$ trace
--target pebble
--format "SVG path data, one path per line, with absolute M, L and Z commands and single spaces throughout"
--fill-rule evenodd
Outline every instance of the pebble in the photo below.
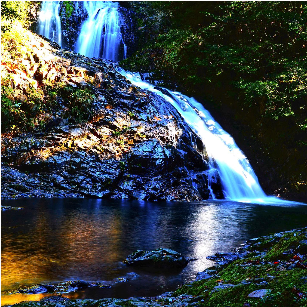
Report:
M 271 290 L 269 289 L 258 289 L 260 290 L 256 290 L 252 292 L 249 294 L 248 295 L 249 298 L 261 298 L 265 297 L 268 293 L 270 293 Z

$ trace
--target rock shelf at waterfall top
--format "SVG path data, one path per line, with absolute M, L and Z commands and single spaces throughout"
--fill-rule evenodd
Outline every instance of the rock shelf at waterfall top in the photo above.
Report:
M 10 199 L 26 197 L 83 197 L 152 200 L 200 200 L 209 198 L 206 153 L 198 138 L 184 122 L 175 109 L 150 92 L 140 89 L 132 84 L 117 72 L 115 64 L 102 60 L 88 58 L 67 50 L 60 49 L 55 43 L 49 42 L 27 30 L 24 34 L 26 39 L 14 42 L 17 48 L 24 50 L 12 59 L 12 53 L 3 50 L 2 80 L 6 80 L 5 86 L 11 89 L 10 96 L 16 101 L 28 106 L 31 100 L 30 93 L 39 93 L 41 113 L 34 113 L 33 125 L 27 129 L 21 124 L 16 123 L 14 130 L 2 134 L 1 150 L 2 154 L 2 199 Z M 214 187 L 216 195 L 222 194 L 219 182 Z
M 104 283 L 93 284 L 82 281 L 74 281 L 53 285 L 38 285 L 28 288 L 19 289 L 25 293 L 44 293 L 51 289 L 55 296 L 47 297 L 36 302 L 23 302 L 13 305 L 17 307 L 64 306 L 70 307 L 77 306 L 210 306 L 218 307 L 231 306 L 243 306 L 247 307 L 258 306 L 307 306 L 307 228 L 303 228 L 252 239 L 244 243 L 232 253 L 226 254 L 216 254 L 210 258 L 216 260 L 216 265 L 198 274 L 195 281 L 184 285 L 173 292 L 168 292 L 155 297 L 139 297 L 123 299 L 107 298 L 97 300 L 89 299 L 69 299 L 65 297 L 65 291 L 76 291 L 86 287 L 109 286 Z M 138 278 L 132 275 L 126 278 Z

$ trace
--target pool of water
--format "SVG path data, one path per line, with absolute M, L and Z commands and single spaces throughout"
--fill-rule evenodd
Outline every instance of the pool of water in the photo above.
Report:
M 10 210 L 2 212 L 1 230 L 2 234 L 2 259 L 1 263 L 2 283 L 2 291 L 17 289 L 23 285 L 71 280 L 102 281 L 110 281 L 133 272 L 137 274 L 135 280 L 119 283 L 110 289 L 91 288 L 81 292 L 66 295 L 75 298 L 90 298 L 144 296 L 151 296 L 175 289 L 179 285 L 194 279 L 197 273 L 215 264 L 205 258 L 218 252 L 228 252 L 248 239 L 271 233 L 307 226 L 307 205 L 291 203 L 277 204 L 250 204 L 227 201 L 209 201 L 197 203 L 174 202 L 166 203 L 88 199 L 24 199 L 19 200 L 2 201 L 3 206 L 24 207 L 20 210 Z M 170 248 L 196 260 L 191 262 L 179 274 L 167 275 L 137 271 L 122 262 L 128 255 L 138 249 L 152 250 L 161 247 Z M 10 295 L 2 294 L 2 304 L 10 304 L 25 300 L 42 298 L 44 295 Z

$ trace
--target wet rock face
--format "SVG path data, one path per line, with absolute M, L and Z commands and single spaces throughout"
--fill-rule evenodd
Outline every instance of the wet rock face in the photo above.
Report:
M 32 132 L 20 134 L 7 133 L 2 135 L 1 149 L 2 153 L 2 199 L 24 197 L 86 197 L 152 200 L 183 200 L 187 201 L 207 199 L 209 196 L 206 153 L 200 144 L 198 137 L 187 127 L 175 109 L 155 95 L 134 86 L 116 71 L 116 66 L 110 62 L 85 57 L 72 52 L 54 48 L 47 42 L 38 37 L 33 37 L 33 41 L 38 40 L 33 51 L 34 56 L 28 58 L 29 67 L 39 64 L 38 68 L 29 74 L 29 82 L 34 81 L 39 91 L 46 78 L 54 89 L 61 83 L 61 87 L 56 93 L 56 100 L 48 114 L 50 119 L 44 127 L 37 127 Z M 82 115 L 82 121 L 77 121 L 74 114 Z M 12 89 L 16 91 L 19 87 L 13 84 Z M 15 70 L 14 74 L 18 77 L 19 71 Z
M 62 33 L 63 47 L 71 50 L 75 50 L 75 44 L 79 35 L 81 26 L 88 16 L 86 11 L 80 1 L 71 1 L 68 6 L 61 2 L 60 7 L 61 25 L 62 29 Z

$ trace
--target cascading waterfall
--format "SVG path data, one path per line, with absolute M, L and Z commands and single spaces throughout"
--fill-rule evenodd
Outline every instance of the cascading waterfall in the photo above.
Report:
M 210 167 L 206 174 L 212 198 L 216 198 L 210 184 L 215 182 L 217 172 L 219 175 L 223 188 L 223 192 L 226 199 L 242 201 L 272 202 L 283 202 L 277 198 L 266 196 L 262 189 L 254 172 L 249 162 L 245 156 L 235 143 L 232 137 L 226 132 L 221 127 L 204 107 L 193 98 L 188 97 L 178 92 L 175 92 L 164 89 L 160 90 L 153 85 L 142 80 L 139 75 L 127 72 L 118 67 L 119 72 L 138 87 L 151 91 L 173 105 L 193 131 L 200 137 L 208 154 Z M 109 1 L 85 1 L 80 3 L 88 13 L 88 18 L 83 22 L 76 45 L 75 51 L 89 57 L 103 58 L 114 61 L 119 59 L 120 47 L 125 59 L 127 50 L 126 46 L 123 41 L 120 29 L 120 17 L 118 9 L 118 3 Z M 43 1 L 42 8 L 39 18 L 39 33 L 56 42 L 61 46 L 61 24 L 59 15 L 60 5 L 60 1 Z M 77 3 L 77 8 L 79 8 L 79 3 Z
M 210 169 L 208 172 L 208 177 L 218 171 L 224 191 L 224 195 L 226 199 L 236 200 L 241 201 L 256 200 L 260 201 L 266 199 L 267 202 L 267 197 L 260 186 L 257 178 L 249 162 L 245 156 L 235 143 L 232 137 L 226 132 L 220 126 L 203 106 L 193 98 L 185 96 L 178 92 L 173 92 L 166 89 L 162 92 L 153 85 L 143 81 L 138 75 L 127 72 L 119 68 L 119 72 L 128 79 L 135 85 L 139 87 L 150 91 L 160 96 L 173 105 L 181 115 L 185 121 L 191 128 L 201 139 L 208 153 L 210 165 Z M 215 197 L 212 191 L 212 198 Z
M 179 112 L 183 117 L 189 126 L 200 136 L 209 156 L 211 171 L 216 168 L 218 170 L 224 190 L 224 197 L 235 200 L 246 199 L 262 199 L 266 197 L 250 164 L 246 157 L 236 144 L 231 136 L 221 128 L 221 126 L 216 122 L 208 111 L 199 103 L 194 98 L 190 98 L 177 92 L 169 92 L 173 102 L 172 104 Z
M 89 57 L 102 58 L 117 62 L 119 58 L 119 50 L 121 45 L 123 45 L 124 53 L 124 59 L 126 56 L 127 49 L 123 41 L 120 29 L 120 17 L 118 9 L 118 3 L 109 1 L 84 1 L 84 7 L 88 14 L 88 18 L 82 25 L 81 30 L 76 45 L 75 51 L 81 54 Z
M 59 13 L 60 9 L 60 1 L 43 1 L 42 6 L 42 8 L 39 14 L 39 34 L 44 36 L 49 39 L 57 43 L 62 47 L 62 43 L 61 22 Z

